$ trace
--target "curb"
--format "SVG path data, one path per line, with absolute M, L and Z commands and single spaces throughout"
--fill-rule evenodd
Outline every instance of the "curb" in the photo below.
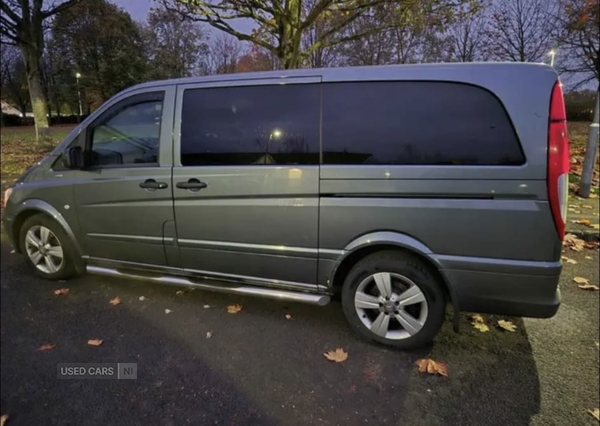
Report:
M 599 231 L 593 230 L 570 230 L 566 229 L 566 234 L 572 234 L 583 240 L 587 242 L 591 242 L 600 241 L 600 235 Z

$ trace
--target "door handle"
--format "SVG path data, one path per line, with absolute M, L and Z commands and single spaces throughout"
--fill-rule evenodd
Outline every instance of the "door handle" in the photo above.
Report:
M 168 188 L 168 184 L 165 182 L 158 182 L 153 179 L 147 179 L 147 180 L 139 184 L 140 188 L 146 189 L 149 190 L 164 189 Z
M 196 192 L 204 188 L 207 188 L 207 183 L 206 183 L 194 178 L 190 178 L 187 182 L 180 182 L 176 184 L 176 187 L 182 189 L 186 189 L 193 192 Z

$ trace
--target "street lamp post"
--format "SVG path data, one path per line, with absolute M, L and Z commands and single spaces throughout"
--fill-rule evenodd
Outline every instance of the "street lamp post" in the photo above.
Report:
M 549 54 L 551 57 L 551 59 L 550 66 L 554 67 L 552 66 L 554 66 L 554 62 L 556 54 L 556 52 L 554 49 L 550 51 Z
M 78 72 L 75 74 L 77 82 L 77 87 L 78 101 L 79 107 L 78 122 L 81 122 L 81 118 L 83 114 L 82 108 L 82 104 L 80 86 L 79 81 L 81 77 L 81 74 Z

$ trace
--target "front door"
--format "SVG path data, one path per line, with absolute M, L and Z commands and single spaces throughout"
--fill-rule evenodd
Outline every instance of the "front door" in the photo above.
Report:
M 86 169 L 78 172 L 78 179 L 74 185 L 74 195 L 85 252 L 91 258 L 156 265 L 166 265 L 163 230 L 174 220 L 171 181 L 171 144 L 172 114 L 163 104 L 172 104 L 175 88 L 133 95 L 119 101 L 108 108 L 89 126 L 81 137 L 85 139 Z
M 320 77 L 299 79 L 289 78 L 284 86 L 279 80 L 229 82 L 227 86 L 216 87 L 209 84 L 178 86 L 176 120 L 180 118 L 180 128 L 176 128 L 174 156 L 173 185 L 178 244 L 183 268 L 222 277 L 256 281 L 266 284 L 315 287 L 317 282 L 318 232 Z

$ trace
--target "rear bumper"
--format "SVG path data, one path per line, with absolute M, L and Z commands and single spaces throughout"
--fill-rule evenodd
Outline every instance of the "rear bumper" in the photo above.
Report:
M 562 262 L 542 262 L 520 261 L 497 259 L 479 259 L 448 256 L 439 256 L 438 260 L 443 267 L 442 271 L 452 288 L 454 298 L 459 310 L 463 311 L 536 318 L 549 318 L 555 315 L 560 306 L 561 300 L 559 281 L 562 266 Z

